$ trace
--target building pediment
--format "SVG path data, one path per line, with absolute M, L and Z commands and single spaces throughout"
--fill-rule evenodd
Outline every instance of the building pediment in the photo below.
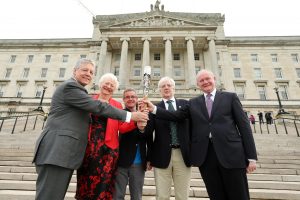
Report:
M 160 15 L 154 15 L 156 16 L 145 17 L 114 24 L 109 27 L 117 27 L 122 28 L 122 27 L 126 28 L 131 27 L 154 27 L 160 27 L 158 28 L 166 27 L 170 28 L 171 27 L 179 27 L 188 26 L 186 27 L 195 26 L 210 26 L 209 24 L 201 23 L 190 21 L 185 19 L 168 17 Z
M 94 18 L 93 23 L 97 25 L 100 29 L 121 28 L 153 28 L 157 27 L 162 28 L 167 27 L 165 28 L 190 27 L 217 27 L 215 26 L 223 25 L 225 16 L 218 13 L 184 13 L 174 12 L 154 11 L 156 12 L 133 13 L 129 14 L 111 15 L 98 15 Z

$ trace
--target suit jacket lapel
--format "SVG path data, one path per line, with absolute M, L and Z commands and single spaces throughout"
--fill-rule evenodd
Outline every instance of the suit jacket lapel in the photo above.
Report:
M 199 96 L 199 102 L 201 111 L 208 120 L 209 118 L 208 111 L 207 110 L 205 98 L 204 94 L 203 94 Z
M 175 98 L 176 106 L 176 110 L 180 109 L 182 106 L 179 101 Z
M 166 109 L 164 101 L 163 100 L 157 104 L 157 106 L 162 108 Z
M 216 111 L 218 106 L 220 102 L 222 93 L 219 91 L 217 91 L 215 96 L 212 108 L 211 115 L 211 119 L 214 115 L 215 110 Z

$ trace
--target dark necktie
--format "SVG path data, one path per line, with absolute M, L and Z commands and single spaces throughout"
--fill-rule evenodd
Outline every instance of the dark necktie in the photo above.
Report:
M 213 100 L 211 99 L 212 95 L 213 94 L 208 93 L 206 97 L 206 105 L 209 117 L 211 117 L 211 113 L 213 104 Z
M 170 122 L 171 136 L 171 144 L 173 145 L 177 145 L 179 144 L 177 134 L 177 127 L 175 122 Z M 170 100 L 166 101 L 168 105 L 168 110 L 171 111 L 175 111 L 175 110 L 172 103 L 173 101 L 174 100 Z

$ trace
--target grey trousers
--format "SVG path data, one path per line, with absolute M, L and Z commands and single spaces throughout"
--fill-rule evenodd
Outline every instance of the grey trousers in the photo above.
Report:
M 133 200 L 142 200 L 142 196 L 144 181 L 145 172 L 142 166 L 143 165 L 132 165 L 128 168 L 126 168 L 118 167 L 115 185 L 115 191 L 113 199 L 116 200 L 124 200 L 125 197 L 127 184 L 129 183 L 130 199 Z
M 57 166 L 53 165 L 49 165 L 45 164 L 47 165 L 36 165 L 36 170 L 38 174 L 38 177 L 36 183 L 36 195 L 35 199 L 38 200 L 64 200 L 65 195 L 67 191 L 72 175 L 74 170 Z

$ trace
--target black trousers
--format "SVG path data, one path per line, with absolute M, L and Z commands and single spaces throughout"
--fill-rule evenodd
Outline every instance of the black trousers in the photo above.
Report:
M 250 200 L 249 194 L 248 183 L 246 173 L 246 169 L 243 168 L 239 169 L 228 169 L 223 167 L 219 162 L 215 151 L 212 142 L 210 142 L 206 159 L 203 165 L 199 168 L 200 172 L 205 184 L 210 200 Z

